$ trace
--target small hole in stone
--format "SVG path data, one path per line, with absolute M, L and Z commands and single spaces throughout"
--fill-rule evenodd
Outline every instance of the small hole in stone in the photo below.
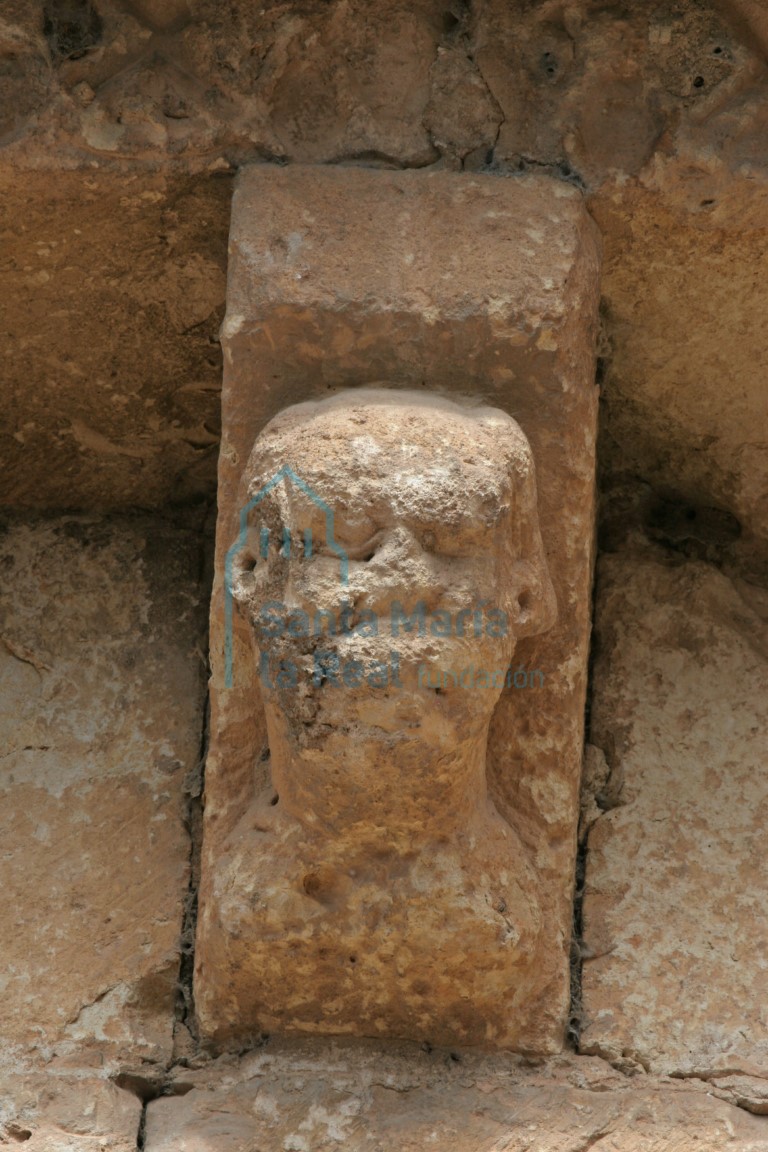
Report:
M 524 614 L 529 611 L 531 602 L 531 595 L 529 591 L 524 591 L 518 598 L 518 603 L 521 613 Z
M 356 964 L 357 960 L 356 956 L 353 955 L 349 957 L 349 962 L 352 964 Z
M 15 1142 L 24 1142 L 30 1139 L 32 1135 L 32 1132 L 15 1124 L 10 1124 L 6 1129 L 6 1134 Z
M 705 82 L 703 76 L 697 76 L 693 81 L 693 85 L 695 88 L 699 88 L 703 87 Z
M 102 20 L 90 0 L 48 0 L 44 7 L 43 18 L 43 31 L 54 57 L 60 60 L 68 59 L 75 60 L 82 58 L 88 51 L 101 41 L 103 28 Z
M 713 48 L 713 53 L 714 55 L 718 55 L 722 54 L 723 50 L 721 46 L 717 46 Z
M 700 202 L 700 207 L 707 207 L 712 205 L 716 203 L 716 199 L 705 199 Z
M 558 71 L 558 60 L 554 53 L 550 51 L 544 51 L 541 56 L 541 65 L 547 76 L 554 77 Z
M 271 800 L 270 801 L 270 806 L 276 806 L 279 802 L 279 794 L 275 794 Z
M 316 896 L 321 887 L 321 881 L 319 876 L 315 873 L 307 873 L 303 879 L 303 887 L 308 896 Z

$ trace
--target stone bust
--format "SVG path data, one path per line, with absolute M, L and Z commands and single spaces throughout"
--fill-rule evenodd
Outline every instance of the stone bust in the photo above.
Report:
M 244 814 L 229 839 L 220 885 L 221 928 L 234 988 L 230 1004 L 221 1004 L 222 1036 L 230 1038 L 258 1031 L 345 1033 L 514 1047 L 515 1011 L 535 977 L 541 920 L 536 874 L 523 846 L 487 796 L 485 766 L 488 727 L 519 638 L 544 631 L 555 622 L 554 598 L 538 526 L 534 464 L 528 441 L 515 421 L 500 410 L 414 391 L 366 387 L 286 409 L 268 424 L 255 443 L 244 476 L 243 503 L 248 505 L 248 535 L 231 572 L 231 592 L 251 627 L 269 734 L 271 785 Z

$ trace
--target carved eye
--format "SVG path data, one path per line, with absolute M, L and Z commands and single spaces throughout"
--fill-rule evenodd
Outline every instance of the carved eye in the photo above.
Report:
M 355 547 L 351 547 L 347 549 L 349 558 L 357 561 L 366 562 L 370 561 L 376 553 L 381 538 L 381 534 L 377 533 L 366 542 Z
M 384 536 L 383 530 L 378 530 L 371 536 L 361 543 L 352 543 L 342 540 L 337 541 L 339 547 L 343 549 L 349 560 L 360 562 L 367 562 L 374 558 Z M 322 549 L 322 553 L 328 555 L 335 555 L 338 559 L 338 554 L 331 551 L 326 547 Z

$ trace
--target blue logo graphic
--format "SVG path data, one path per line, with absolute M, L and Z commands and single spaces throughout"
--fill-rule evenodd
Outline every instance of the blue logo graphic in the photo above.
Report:
M 338 556 L 340 564 L 340 584 L 348 585 L 349 561 L 347 552 L 335 539 L 333 510 L 291 467 L 286 465 L 281 468 L 248 502 L 240 511 L 239 519 L 240 529 L 237 539 L 225 555 L 225 686 L 230 689 L 233 685 L 233 613 L 234 609 L 233 578 L 233 565 L 238 554 L 246 545 L 248 534 L 248 518 L 251 511 L 280 483 L 285 480 L 289 481 L 308 496 L 311 501 L 325 514 L 325 546 Z M 290 529 L 284 528 L 278 554 L 287 557 L 291 554 L 292 539 Z M 269 545 L 269 529 L 262 527 L 259 533 L 259 555 L 266 561 Z M 301 554 L 305 557 L 311 556 L 313 543 L 311 529 L 305 529 L 302 534 Z

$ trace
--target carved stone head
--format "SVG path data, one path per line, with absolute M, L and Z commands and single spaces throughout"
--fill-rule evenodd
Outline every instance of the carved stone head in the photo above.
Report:
M 284 410 L 260 433 L 248 462 L 241 497 L 248 528 L 231 575 L 232 592 L 251 625 L 268 728 L 271 783 L 253 795 L 225 842 L 219 871 L 216 952 L 230 980 L 218 1006 L 223 1036 L 257 1025 L 269 1030 L 346 1032 L 500 1044 L 514 1042 L 520 1026 L 515 1012 L 541 977 L 543 908 L 536 869 L 522 840 L 488 796 L 485 761 L 490 717 L 501 692 L 517 639 L 548 628 L 554 620 L 554 598 L 539 532 L 533 460 L 527 440 L 514 420 L 499 410 L 410 391 L 362 388 Z
M 268 424 L 257 440 L 247 466 L 243 504 L 248 507 L 249 538 L 234 563 L 232 593 L 252 624 L 267 712 L 274 772 L 281 776 L 281 762 L 301 749 L 324 749 L 340 763 L 360 745 L 398 739 L 397 759 L 407 745 L 454 754 L 468 739 L 484 741 L 490 716 L 503 687 L 517 639 L 546 630 L 555 620 L 554 596 L 539 532 L 534 466 L 529 444 L 516 422 L 502 411 L 415 392 L 375 388 L 351 390 L 286 409 Z

